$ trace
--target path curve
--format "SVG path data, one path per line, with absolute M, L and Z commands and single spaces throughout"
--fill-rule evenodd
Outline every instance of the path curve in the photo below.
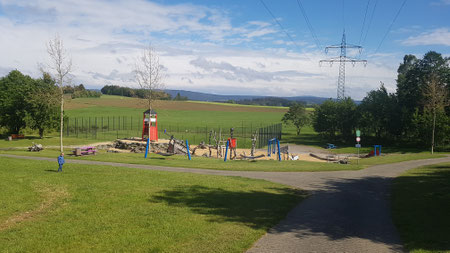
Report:
M 392 179 L 408 169 L 437 163 L 450 162 L 450 157 L 418 160 L 382 165 L 373 166 L 363 170 L 355 171 L 309 172 L 261 172 L 229 171 L 181 168 L 80 160 L 66 159 L 67 163 L 102 165 L 124 167 L 215 175 L 238 176 L 261 179 L 284 184 L 311 191 L 312 195 L 294 208 L 287 217 L 256 242 L 248 252 L 388 252 L 403 252 L 402 245 L 390 215 L 389 192 Z M 32 157 L 0 154 L 0 156 L 25 159 L 51 161 L 56 162 L 56 158 Z

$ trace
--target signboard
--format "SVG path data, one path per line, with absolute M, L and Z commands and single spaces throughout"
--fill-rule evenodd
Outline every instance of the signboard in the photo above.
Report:
M 355 148 L 361 148 L 361 144 L 357 144 L 356 143 Z
M 359 142 L 361 141 L 361 138 L 360 137 L 356 137 L 356 141 Z
M 360 137 L 361 132 L 359 131 L 361 130 L 356 130 L 356 136 L 359 137 Z

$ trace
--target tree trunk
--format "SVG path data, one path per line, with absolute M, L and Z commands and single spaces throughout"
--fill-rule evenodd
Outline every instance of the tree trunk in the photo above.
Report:
M 39 128 L 39 136 L 41 140 L 43 138 L 44 130 L 43 128 Z
M 435 139 L 435 132 L 436 116 L 436 110 L 437 109 L 433 108 L 433 123 L 432 132 L 431 149 L 431 154 L 435 153 L 434 152 L 434 147 L 435 143 L 434 145 Z
M 297 136 L 300 135 L 301 129 L 302 128 L 298 128 L 297 126 Z
M 62 154 L 63 150 L 63 120 L 64 114 L 63 116 L 64 110 L 64 99 L 62 83 L 62 79 L 60 79 L 60 89 L 61 97 L 60 120 L 60 151 Z

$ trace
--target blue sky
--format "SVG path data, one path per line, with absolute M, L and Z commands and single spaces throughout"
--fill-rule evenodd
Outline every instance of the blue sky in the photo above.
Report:
M 66 49 L 73 61 L 73 84 L 82 83 L 91 88 L 100 88 L 108 84 L 137 87 L 133 74 L 134 66 L 139 54 L 145 46 L 151 43 L 158 53 L 164 70 L 164 83 L 166 88 L 209 92 L 219 94 L 246 94 L 280 96 L 297 96 L 306 95 L 336 97 L 338 66 L 319 66 L 318 60 L 338 56 L 336 50 L 325 54 L 322 47 L 333 44 L 339 44 L 345 27 L 348 43 L 356 44 L 361 43 L 364 48 L 360 56 L 355 50 L 347 52 L 351 56 L 369 60 L 367 67 L 347 65 L 346 94 L 355 99 L 362 99 L 367 92 L 378 87 L 382 81 L 392 93 L 395 89 L 396 70 L 405 54 L 414 54 L 420 57 L 430 49 L 450 57 L 450 0 L 408 0 L 388 33 L 388 29 L 404 0 L 298 0 L 303 6 L 320 44 L 320 49 L 315 42 L 300 10 L 297 0 L 263 0 L 284 30 L 273 19 L 260 0 L 236 1 L 203 1 L 87 0 L 48 0 L 22 1 L 0 0 L 0 76 L 4 75 L 14 68 L 35 77 L 39 76 L 38 65 L 45 66 L 49 61 L 45 45 L 57 32 L 63 40 Z M 363 26 L 366 7 L 368 12 Z M 385 33 L 387 37 L 379 47 Z

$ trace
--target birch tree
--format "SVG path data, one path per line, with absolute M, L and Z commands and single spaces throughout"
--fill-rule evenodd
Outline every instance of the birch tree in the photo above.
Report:
M 426 84 L 423 94 L 426 100 L 425 107 L 431 111 L 432 115 L 432 124 L 431 147 L 431 153 L 434 153 L 435 140 L 436 124 L 436 115 L 439 113 L 445 113 L 444 111 L 445 107 L 449 105 L 448 97 L 448 93 L 446 87 L 440 83 L 438 78 L 433 74 L 430 79 Z
M 72 61 L 64 48 L 63 43 L 59 35 L 54 35 L 56 36 L 47 43 L 47 52 L 50 58 L 49 68 L 52 69 L 53 77 L 58 85 L 60 89 L 59 95 L 60 97 L 60 152 L 63 152 L 63 130 L 64 104 L 64 99 L 63 88 L 64 84 L 69 82 L 69 79 L 72 68 Z
M 150 45 L 144 49 L 143 49 L 139 57 L 136 62 L 135 67 L 135 78 L 137 83 L 145 92 L 145 98 L 150 114 L 154 106 L 154 104 L 157 97 L 157 91 L 162 90 L 164 87 L 162 80 L 162 67 L 159 61 L 159 56 L 153 47 Z M 148 129 L 148 136 L 150 139 L 150 126 Z

